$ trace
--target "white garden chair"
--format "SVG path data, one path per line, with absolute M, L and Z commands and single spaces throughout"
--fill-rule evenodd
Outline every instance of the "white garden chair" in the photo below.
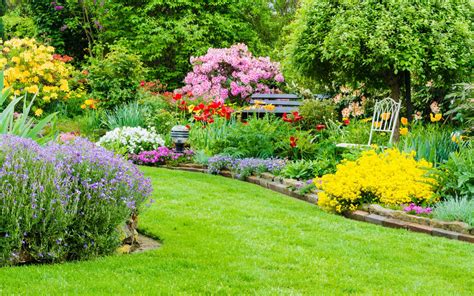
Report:
M 368 147 L 371 145 L 374 132 L 379 132 L 390 133 L 390 137 L 389 144 L 391 144 L 393 140 L 394 133 L 397 126 L 398 119 L 401 106 L 401 103 L 394 100 L 390 98 L 386 98 L 376 102 L 374 109 L 374 114 L 373 114 L 369 140 L 367 145 L 359 144 L 341 143 L 336 145 L 337 147 L 342 148 L 357 148 Z

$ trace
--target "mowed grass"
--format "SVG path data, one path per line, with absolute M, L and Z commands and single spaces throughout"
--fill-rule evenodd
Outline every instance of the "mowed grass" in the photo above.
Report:
M 474 245 L 400 230 L 390 229 L 350 220 L 323 212 L 313 205 L 284 196 L 251 184 L 216 176 L 151 168 L 142 168 L 153 179 L 155 203 L 140 216 L 140 230 L 159 239 L 164 243 L 160 249 L 138 254 L 105 257 L 90 261 L 50 265 L 0 268 L 0 294 L 23 294 L 40 295 L 45 294 L 120 295 L 197 294 L 317 294 L 432 295 L 474 295 Z

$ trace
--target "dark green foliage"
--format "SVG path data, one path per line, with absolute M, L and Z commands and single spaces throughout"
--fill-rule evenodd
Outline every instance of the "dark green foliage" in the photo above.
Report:
M 87 74 L 88 83 L 91 88 L 93 97 L 99 100 L 100 106 L 104 108 L 109 109 L 120 104 L 135 100 L 137 96 L 138 87 L 140 82 L 144 77 L 145 71 L 138 55 L 130 52 L 126 47 L 119 45 L 113 45 L 108 53 L 104 54 L 102 47 L 97 46 L 95 56 L 88 58 Z
M 29 16 L 33 19 L 38 31 L 38 37 L 44 42 L 46 42 L 55 47 L 57 52 L 63 54 L 67 54 L 77 59 L 82 59 L 89 50 L 89 43 L 81 25 L 82 15 L 82 10 L 79 4 L 82 1 L 66 1 L 62 2 L 29 0 L 26 4 L 25 10 L 27 11 Z M 55 9 L 56 5 L 64 7 L 60 10 Z
M 263 43 L 260 39 L 266 35 L 258 29 L 264 30 L 269 22 L 270 10 L 266 1 L 239 1 L 231 0 L 209 1 L 194 1 L 190 0 L 180 1 L 171 0 L 153 1 L 126 1 L 120 0 L 108 5 L 109 12 L 100 20 L 105 29 L 100 38 L 105 42 L 112 43 L 118 40 L 122 44 L 142 56 L 144 63 L 151 68 L 150 77 L 157 77 L 172 88 L 176 88 L 190 69 L 189 57 L 202 55 L 211 47 L 228 47 L 237 42 L 243 42 L 249 45 L 251 51 L 258 55 L 267 50 Z

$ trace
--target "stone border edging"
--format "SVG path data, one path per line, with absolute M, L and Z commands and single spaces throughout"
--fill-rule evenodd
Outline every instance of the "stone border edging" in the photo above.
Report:
M 438 228 L 459 233 L 463 234 L 474 235 L 474 227 L 471 227 L 466 223 L 458 221 L 444 221 L 432 218 L 424 217 L 411 214 L 405 212 L 401 210 L 394 210 L 383 207 L 377 204 L 370 204 L 362 207 L 362 211 L 363 210 L 372 214 L 376 214 L 387 218 L 391 218 L 403 221 L 404 222 L 413 223 L 431 227 L 434 228 Z
M 435 236 L 447 238 L 466 242 L 470 243 L 474 243 L 474 235 L 471 235 L 465 230 L 462 232 L 453 231 L 453 228 L 446 229 L 435 227 L 442 224 L 434 224 L 441 222 L 449 227 L 456 227 L 453 225 L 461 226 L 456 222 L 446 222 L 437 220 L 433 222 L 426 222 L 426 220 L 435 220 L 433 219 L 406 214 L 415 220 L 409 221 L 400 220 L 396 215 L 390 216 L 392 217 L 379 215 L 384 211 L 402 212 L 383 208 L 381 205 L 368 205 L 363 208 L 368 211 L 358 210 L 351 212 L 344 213 L 344 217 L 355 220 L 374 224 L 386 227 L 393 228 L 405 229 L 409 231 L 423 233 Z M 290 189 L 293 186 L 299 181 L 292 179 L 287 179 L 273 175 L 269 173 L 263 173 L 259 176 L 253 176 L 247 177 L 245 181 L 261 186 L 276 192 L 314 204 L 317 204 L 317 194 L 307 194 L 303 195 Z M 207 173 L 206 167 L 192 164 L 187 164 L 176 167 L 162 166 L 168 169 L 194 172 Z M 230 178 L 234 178 L 230 171 L 221 171 L 219 175 Z M 470 233 L 474 234 L 474 229 L 470 229 Z M 417 222 L 426 223 L 428 224 L 421 224 Z

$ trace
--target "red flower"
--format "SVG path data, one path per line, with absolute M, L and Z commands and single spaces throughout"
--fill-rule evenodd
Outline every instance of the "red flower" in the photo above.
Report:
M 221 107 L 221 103 L 217 102 L 213 101 L 215 102 L 211 102 L 213 103 L 209 104 L 209 108 L 214 109 L 216 109 Z
M 343 119 L 343 124 L 347 126 L 348 125 L 350 124 L 350 120 L 348 118 L 344 118 L 346 119 Z
M 287 113 L 284 113 L 282 118 L 283 120 L 283 121 L 291 123 L 297 122 L 303 119 L 303 118 L 297 111 L 293 111 L 295 112 L 292 112 L 291 117 L 290 116 L 289 118 Z
M 294 148 L 297 146 L 297 139 L 293 137 L 290 137 L 290 145 L 293 149 Z
M 291 119 L 287 117 L 287 113 L 284 113 L 282 119 L 284 120 L 282 121 L 288 122 L 292 122 L 292 119 Z
M 299 121 L 303 119 L 303 117 L 299 115 L 300 114 L 296 111 L 294 112 L 292 112 L 293 118 L 293 122 L 295 122 Z
M 173 99 L 177 101 L 178 100 L 182 99 L 182 94 L 178 93 L 177 93 L 173 96 Z
M 189 124 L 185 126 L 189 131 L 191 128 L 191 126 Z
M 145 81 L 141 81 L 140 84 L 141 87 L 144 87 L 145 85 Z
M 320 124 L 316 125 L 317 132 L 318 131 L 320 131 L 326 128 L 327 127 L 323 124 Z

